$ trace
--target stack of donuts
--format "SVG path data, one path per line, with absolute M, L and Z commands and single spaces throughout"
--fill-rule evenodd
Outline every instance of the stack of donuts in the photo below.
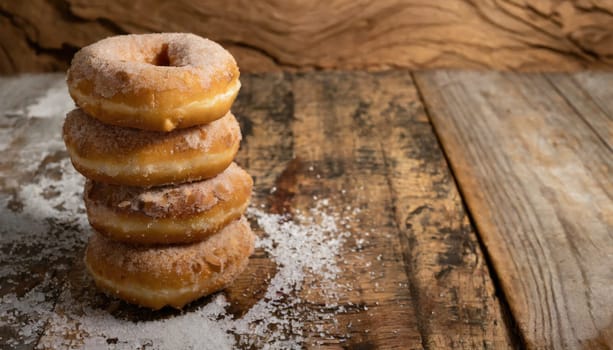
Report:
M 126 35 L 108 38 L 81 49 L 73 58 L 67 79 L 69 91 L 78 108 L 68 113 L 63 128 L 64 141 L 74 167 L 87 178 L 84 195 L 88 219 L 95 232 L 90 239 L 85 254 L 86 267 L 99 288 L 126 301 L 154 309 L 169 306 L 180 308 L 191 301 L 224 288 L 244 269 L 253 250 L 255 237 L 243 215 L 250 199 L 253 182 L 251 177 L 233 161 L 241 140 L 240 128 L 230 109 L 240 87 L 238 68 L 233 56 L 216 43 L 192 34 L 167 33 L 161 34 Z

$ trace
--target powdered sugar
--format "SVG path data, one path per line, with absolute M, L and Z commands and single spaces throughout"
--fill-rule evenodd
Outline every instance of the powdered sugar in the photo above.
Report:
M 317 208 L 312 209 L 308 215 L 299 215 L 292 220 L 286 217 L 251 208 L 248 214 L 265 233 L 256 245 L 268 254 L 277 266 L 277 271 L 270 281 L 264 296 L 241 317 L 234 317 L 225 310 L 229 305 L 223 293 L 214 296 L 210 302 L 193 310 L 168 318 L 149 321 L 133 322 L 116 318 L 108 312 L 91 306 L 93 286 L 78 279 L 65 289 L 56 308 L 57 314 L 50 314 L 49 328 L 39 344 L 44 347 L 62 347 L 73 344 L 75 338 L 86 347 L 108 347 L 108 339 L 113 339 L 113 349 L 129 349 L 149 345 L 155 348 L 231 349 L 235 347 L 280 348 L 300 348 L 306 336 L 305 323 L 322 318 L 320 313 L 306 308 L 300 296 L 306 278 L 310 277 L 319 281 L 318 290 L 329 291 L 328 299 L 335 299 L 335 277 L 339 271 L 336 264 L 337 256 L 348 234 L 339 230 L 332 216 Z M 66 336 L 67 330 L 73 331 L 70 337 Z M 88 287 L 87 291 L 79 290 Z
M 19 343 L 26 344 L 35 342 L 50 314 L 62 275 L 69 269 L 75 256 L 80 252 L 88 232 L 81 196 L 83 180 L 73 169 L 63 150 L 63 144 L 59 138 L 59 118 L 40 119 L 35 118 L 28 120 L 29 127 L 26 135 L 13 135 L 27 142 L 20 149 L 8 151 L 0 162 L 0 178 L 7 179 L 0 186 L 0 269 L 3 295 L 0 299 L 0 321 L 5 328 L 18 335 Z M 38 134 L 42 130 L 52 130 L 53 137 L 49 139 Z M 20 345 L 12 339 L 0 339 L 0 343 L 15 346 Z
M 96 307 L 96 298 L 102 298 L 79 263 L 70 274 L 80 276 L 70 279 L 61 292 L 58 303 L 54 306 L 58 284 L 74 261 L 79 262 L 85 240 L 89 232 L 80 198 L 82 178 L 75 173 L 66 158 L 49 161 L 49 152 L 53 153 L 62 145 L 53 140 L 54 147 L 29 147 L 23 150 L 31 154 L 27 160 L 39 164 L 39 175 L 30 183 L 20 187 L 16 195 L 24 208 L 21 212 L 1 211 L 3 226 L 0 230 L 3 247 L 26 245 L 36 248 L 32 255 L 52 266 L 39 285 L 24 294 L 8 293 L 0 301 L 0 320 L 14 329 L 24 343 L 35 342 L 43 326 L 48 325 L 39 346 L 55 348 L 72 347 L 130 349 L 138 347 L 169 348 L 227 349 L 237 347 L 299 348 L 309 333 L 312 321 L 332 316 L 309 308 L 301 295 L 306 279 L 317 281 L 318 285 L 309 287 L 326 293 L 326 299 L 333 304 L 339 289 L 334 280 L 339 271 L 337 264 L 338 255 L 347 236 L 334 219 L 337 215 L 323 205 L 327 201 L 319 201 L 319 206 L 303 214 L 297 214 L 293 218 L 268 213 L 262 209 L 251 208 L 248 214 L 263 235 L 256 245 L 278 266 L 263 296 L 243 316 L 235 317 L 227 312 L 228 304 L 223 293 L 214 296 L 211 301 L 195 309 L 167 318 L 135 322 L 116 317 L 106 309 Z M 2 265 L 2 277 L 8 279 L 28 273 L 31 256 L 25 261 L 15 261 Z M 21 257 L 10 253 L 2 252 L 0 258 L 4 262 Z M 11 198 L 2 193 L 1 204 L 4 209 Z
M 257 246 L 262 248 L 271 255 L 278 265 L 278 271 L 271 281 L 264 297 L 244 316 L 235 323 L 233 332 L 245 336 L 238 341 L 242 345 L 255 345 L 259 347 L 283 348 L 298 347 L 303 340 L 304 321 L 312 321 L 320 316 L 312 313 L 302 307 L 299 293 L 307 276 L 317 276 L 319 283 L 316 289 L 331 294 L 335 289 L 335 279 L 339 271 L 336 260 L 344 242 L 349 233 L 344 233 L 339 230 L 333 217 L 325 212 L 319 207 L 311 209 L 308 216 L 299 214 L 292 220 L 278 214 L 269 214 L 264 211 L 252 208 L 249 213 L 268 235 L 258 241 Z M 335 295 L 327 295 L 328 298 Z
M 51 279 L 47 273 L 43 282 L 23 295 L 19 297 L 14 293 L 10 293 L 0 297 L 0 320 L 7 325 L 19 325 L 18 329 L 12 329 L 18 332 L 20 338 L 23 343 L 31 343 L 35 341 L 40 331 L 47 321 L 50 314 L 49 313 L 53 306 L 53 295 L 50 295 L 43 290 L 51 283 Z M 13 341 L 5 340 L 0 338 L 0 342 L 10 346 L 18 345 Z
M 26 108 L 26 113 L 28 116 L 40 118 L 49 118 L 56 117 L 59 115 L 64 115 L 69 111 L 74 108 L 75 104 L 70 98 L 66 85 L 63 81 L 57 81 L 53 86 L 48 89 L 45 95 L 41 97 L 33 104 Z

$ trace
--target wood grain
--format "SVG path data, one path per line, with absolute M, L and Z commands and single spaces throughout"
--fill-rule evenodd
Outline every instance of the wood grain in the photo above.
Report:
M 613 84 L 613 75 L 606 73 L 595 74 L 588 72 L 583 72 L 572 76 L 561 74 L 551 74 L 547 76 L 557 90 L 587 123 L 591 126 L 594 131 L 611 150 L 613 150 L 613 90 L 610 88 Z
M 408 72 L 365 73 L 329 72 L 323 73 L 243 75 L 243 87 L 233 110 L 241 124 L 244 140 L 237 160 L 256 178 L 253 206 L 293 218 L 325 199 L 331 213 L 337 212 L 344 228 L 351 233 L 338 257 L 340 273 L 332 290 L 322 293 L 316 280 L 307 280 L 299 295 L 301 302 L 291 307 L 301 310 L 306 348 L 463 348 L 510 348 L 516 344 L 504 315 L 476 236 L 463 209 L 462 202 Z M 58 297 L 49 304 L 44 320 L 34 333 L 42 336 L 39 346 L 61 343 L 81 347 L 90 335 L 82 331 L 88 327 L 66 320 L 79 307 L 112 316 L 109 320 L 151 322 L 179 315 L 176 311 L 149 312 L 111 299 L 97 292 L 84 270 L 81 258 L 85 226 L 62 226 L 56 227 L 57 234 L 74 243 L 64 257 L 73 267 L 58 270 L 46 296 Z M 247 271 L 224 293 L 229 303 L 228 311 L 238 317 L 249 311 L 262 297 L 279 266 L 261 249 L 257 249 Z M 62 114 L 47 118 L 30 118 L 44 124 L 29 125 L 23 129 L 8 123 L 2 138 L 17 155 L 22 148 L 43 151 L 36 147 L 46 137 L 39 134 L 53 130 L 45 139 L 58 140 Z M 28 97 L 26 102 L 16 102 L 24 95 L 16 93 L 39 81 L 25 76 L 0 85 L 1 96 L 12 96 L 10 105 L 29 106 L 37 97 Z M 2 167 L 3 179 L 14 179 L 10 184 L 21 192 L 21 185 L 26 177 L 7 164 Z M 4 115 L 6 120 L 27 119 L 29 108 L 25 107 Z M 31 137 L 19 144 L 10 141 L 14 130 L 27 130 Z M 16 261 L 38 261 L 37 253 L 16 251 Z M 62 168 L 56 186 L 77 176 Z M 212 301 L 205 297 L 189 306 L 185 312 L 189 313 Z M 11 277 L 17 281 L 30 281 L 27 268 Z M 42 86 L 54 87 L 64 82 L 60 74 L 55 76 Z M 124 339 L 110 338 L 101 346 L 124 345 Z M 29 154 L 42 163 L 34 168 L 45 168 L 56 163 Z M 29 193 L 31 201 L 46 202 L 43 193 Z M 106 316 L 104 321 L 97 324 L 97 333 L 112 325 Z M 10 197 L 9 188 L 3 185 L 0 198 Z M 1 337 L 11 336 L 19 341 L 17 332 L 1 332 Z M 61 152 L 55 162 L 66 163 L 66 154 Z M 14 225 L 25 225 L 27 218 L 19 216 Z M 1 231 L 0 240 L 4 248 L 8 233 Z M 57 173 L 40 173 L 38 181 Z M 0 214 L 10 214 L 10 208 L 1 207 Z M 25 349 L 35 346 L 35 341 L 22 344 Z M 43 237 L 48 233 L 44 227 L 36 231 Z M 66 215 L 84 218 L 82 211 Z M 13 319 L 8 329 L 21 323 Z M 37 220 L 46 220 L 43 212 Z M 24 304 L 30 299 L 17 298 Z
M 402 340 L 399 333 L 394 341 L 375 341 L 378 337 L 386 339 L 384 331 L 393 315 L 375 311 L 366 314 L 373 331 L 372 335 L 366 337 L 375 348 L 422 346 L 427 349 L 450 348 L 463 349 L 511 347 L 512 343 L 483 257 L 442 154 L 408 72 L 391 72 L 382 74 L 350 73 L 327 73 L 300 75 L 294 79 L 295 121 L 293 125 L 294 149 L 297 158 L 311 165 L 324 181 L 310 181 L 300 178 L 302 196 L 296 198 L 297 206 L 302 207 L 312 201 L 310 194 L 337 193 L 345 189 L 345 195 L 333 198 L 339 207 L 348 206 L 363 208 L 359 223 L 361 231 L 375 230 L 371 236 L 362 236 L 368 246 L 358 254 L 347 253 L 346 260 L 366 258 L 373 262 L 372 269 L 379 268 L 376 257 L 381 254 L 387 267 L 386 276 L 405 283 L 401 288 L 393 288 L 396 296 L 391 299 L 377 293 L 376 280 L 361 285 L 359 299 L 377 301 L 377 305 L 396 305 L 397 298 L 411 300 L 413 311 L 403 311 L 403 318 L 416 323 L 404 323 L 421 337 L 421 345 Z M 355 279 L 354 273 L 347 271 L 347 280 Z
M 416 79 L 437 132 L 500 281 L 514 317 L 529 348 L 607 348 L 612 346 L 613 322 L 613 270 L 611 263 L 613 256 L 613 154 L 607 144 L 612 141 L 605 132 L 598 135 L 586 120 L 594 121 L 596 126 L 602 116 L 578 115 L 594 102 L 569 90 L 565 83 L 557 87 L 570 97 L 563 98 L 544 75 L 518 75 L 501 73 L 449 72 L 418 73 Z M 552 78 L 554 85 L 560 78 Z
M 107 36 L 126 33 L 185 31 L 200 34 L 220 42 L 236 56 L 243 71 L 252 72 L 286 69 L 333 69 L 438 68 L 445 67 L 559 71 L 575 70 L 585 68 L 611 68 L 613 61 L 613 4 L 609 1 L 592 0 L 490 1 L 454 0 L 434 3 L 426 0 L 401 0 L 367 1 L 334 0 L 325 2 L 268 0 L 255 2 L 241 0 L 225 1 L 153 1 L 52 0 L 14 1 L 0 0 L 0 73 L 59 70 L 66 68 L 69 60 L 78 48 Z
M 36 205 L 37 198 L 32 198 L 23 190 L 35 186 L 45 191 L 34 196 L 52 202 L 56 185 L 63 180 L 61 161 L 67 157 L 58 135 L 62 122 L 62 118 L 44 118 L 28 115 L 27 107 L 46 96 L 48 92 L 62 83 L 63 75 L 57 74 L 41 75 L 27 75 L 17 78 L 0 78 L 0 184 L 0 349 L 11 348 L 26 349 L 34 347 L 45 324 L 45 318 L 52 309 L 64 279 L 63 274 L 69 269 L 77 255 L 71 248 L 82 246 L 81 233 L 76 219 L 61 215 L 49 216 L 45 205 Z M 47 142 L 50 132 L 58 142 Z M 28 308 L 30 302 L 37 305 L 35 310 Z M 80 200 L 80 193 L 74 193 L 74 197 Z M 59 208 L 55 213 L 61 214 Z M 48 185 L 41 185 L 43 181 Z

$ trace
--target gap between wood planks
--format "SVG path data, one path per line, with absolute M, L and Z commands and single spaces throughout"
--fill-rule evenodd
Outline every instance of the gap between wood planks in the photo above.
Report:
M 422 93 L 430 118 L 467 205 L 470 210 L 480 237 L 487 249 L 503 292 L 527 347 L 565 348 L 582 346 L 608 348 L 611 330 L 609 307 L 611 289 L 607 282 L 612 276 L 605 263 L 611 255 L 610 214 L 613 208 L 609 189 L 611 160 L 610 141 L 613 137 L 613 105 L 610 90 L 600 88 L 610 83 L 612 75 L 586 73 L 554 76 L 548 75 L 530 75 L 488 72 L 439 72 L 415 73 L 416 84 Z
M 514 348 L 521 349 L 527 349 L 526 341 L 518 326 L 517 322 L 511 311 L 509 304 L 501 284 L 500 279 L 491 260 L 490 254 L 475 223 L 473 215 L 466 202 L 464 190 L 458 181 L 456 172 L 451 165 L 449 156 L 441 141 L 441 136 L 432 120 L 431 112 L 425 101 L 422 89 L 415 78 L 414 72 L 411 72 L 411 78 L 418 94 L 419 100 L 423 107 L 437 140 L 439 148 L 443 154 L 447 167 L 451 175 L 453 181 L 460 194 L 461 201 L 471 225 L 475 231 L 479 247 L 483 253 L 489 273 L 494 285 L 495 290 L 500 302 L 504 317 L 505 325 L 512 333 L 512 338 Z
M 574 90 L 582 95 L 580 97 L 588 100 L 596 105 L 596 110 L 594 114 L 599 116 L 601 120 L 607 117 L 607 114 L 605 110 L 595 102 L 589 92 L 585 91 L 577 82 L 573 77 L 570 77 L 565 74 L 558 74 L 552 75 L 548 74 L 543 76 L 551 86 L 564 100 L 579 117 L 594 133 L 601 142 L 612 152 L 613 148 L 601 133 L 607 129 L 603 122 L 598 125 L 595 125 L 588 120 L 575 103 L 579 101 L 573 101 L 567 94 L 570 90 Z M 566 85 L 566 90 L 561 89 L 560 84 Z

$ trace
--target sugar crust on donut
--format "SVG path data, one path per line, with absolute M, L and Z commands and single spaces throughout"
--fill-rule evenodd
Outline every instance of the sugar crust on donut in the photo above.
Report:
M 64 141 L 74 167 L 86 177 L 99 182 L 121 185 L 147 187 L 194 181 L 212 177 L 226 169 L 232 161 L 240 146 L 241 134 L 239 124 L 230 111 L 222 118 L 205 125 L 165 132 L 147 131 L 105 124 L 89 116 L 81 109 L 76 109 L 68 113 L 63 128 Z
M 212 179 L 172 186 L 160 187 L 148 189 L 104 184 L 88 180 L 85 185 L 84 198 L 90 224 L 100 233 L 114 240 L 138 244 L 156 244 L 185 243 L 199 241 L 214 233 L 229 222 L 238 218 L 245 212 L 251 195 L 253 180 L 243 169 L 233 163 L 223 172 Z
M 83 48 L 75 54 L 70 67 L 67 80 L 70 94 L 77 104 L 89 114 L 105 123 L 148 130 L 165 131 L 207 123 L 224 116 L 230 108 L 240 88 L 239 71 L 233 56 L 215 42 L 190 33 L 156 33 L 123 35 L 107 38 Z
M 201 297 L 222 289 L 231 283 L 245 268 L 254 249 L 255 236 L 244 217 L 232 222 L 214 235 L 203 241 L 186 245 L 154 246 L 138 246 L 113 241 L 97 233 L 90 238 L 85 257 L 86 267 L 100 289 L 123 300 L 157 310 L 167 305 L 177 308 L 181 308 L 188 303 Z

